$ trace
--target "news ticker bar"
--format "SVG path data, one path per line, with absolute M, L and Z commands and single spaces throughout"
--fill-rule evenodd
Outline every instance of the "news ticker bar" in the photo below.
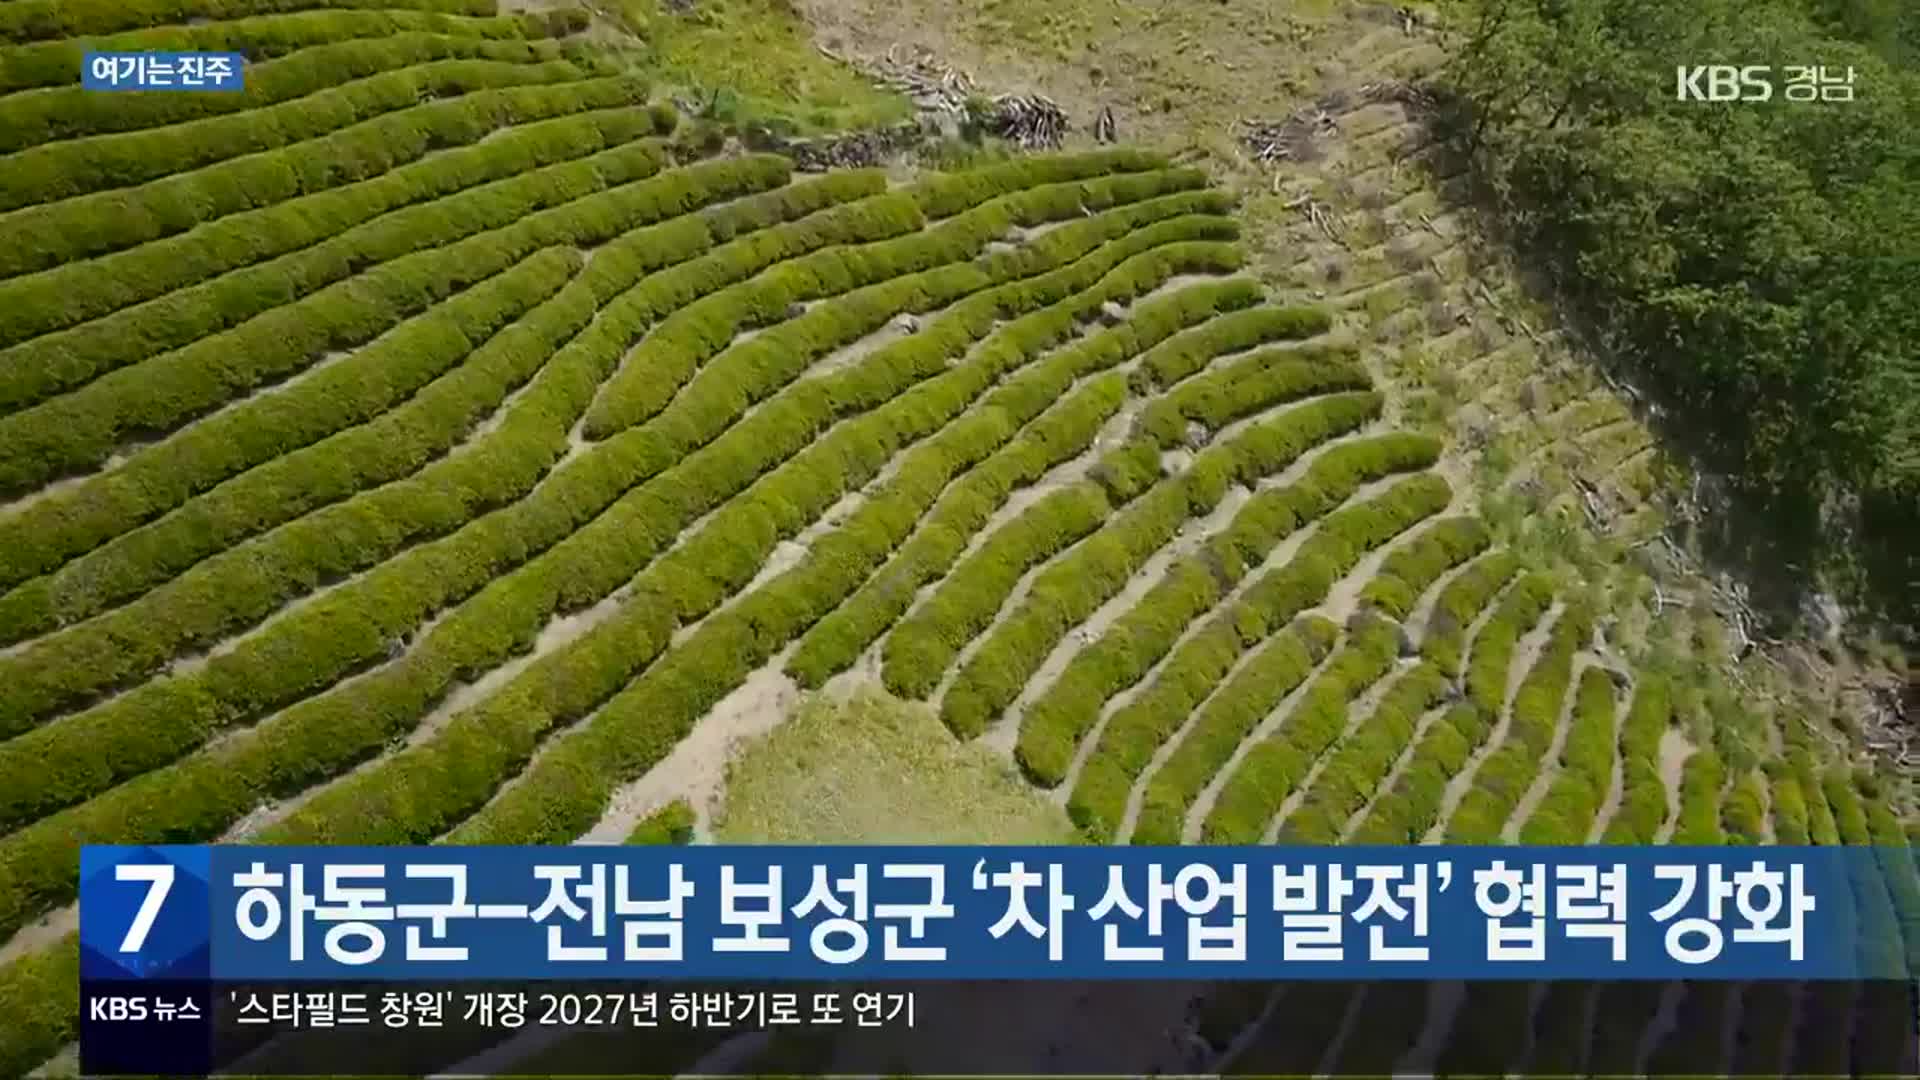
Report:
M 978 979 L 1908 979 L 1920 947 L 1920 878 L 1907 848 L 1387 847 L 432 847 L 219 847 L 85 847 L 80 864 L 81 975 L 102 980 L 484 979 L 955 980 Z
M 840 984 L 557 982 L 409 984 L 355 982 L 82 984 L 82 1073 L 206 1076 L 685 1075 L 1085 1076 L 1090 1075 L 1619 1075 L 1674 1076 L 1916 1075 L 1914 985 L 1903 982 L 1468 982 L 1315 980 L 1304 982 L 1067 981 Z M 268 1021 L 252 1023 L 247 1003 L 262 1002 Z

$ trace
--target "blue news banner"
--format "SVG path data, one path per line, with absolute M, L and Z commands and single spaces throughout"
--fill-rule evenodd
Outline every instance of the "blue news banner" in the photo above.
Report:
M 236 92 L 243 90 L 245 55 L 238 52 L 190 52 L 168 51 L 132 52 L 89 52 L 82 57 L 82 85 L 85 90 L 106 91 Z
M 352 1031 L 462 1028 L 480 1037 L 437 1044 L 406 1031 L 408 1052 L 455 1054 L 535 1029 L 699 1027 L 702 1014 L 745 1012 L 731 1027 L 769 1030 L 781 1024 L 878 1028 L 937 1024 L 912 987 L 998 981 L 1044 994 L 1048 985 L 1437 980 L 1906 982 L 1914 912 L 1900 907 L 1909 855 L 1863 848 L 1091 847 L 87 847 L 81 857 L 82 1066 L 85 1071 L 210 1074 L 243 1066 L 259 1070 L 268 1038 L 328 1028 L 331 1048 L 374 1045 Z M 367 1073 L 436 1068 L 424 1060 L 362 1062 Z

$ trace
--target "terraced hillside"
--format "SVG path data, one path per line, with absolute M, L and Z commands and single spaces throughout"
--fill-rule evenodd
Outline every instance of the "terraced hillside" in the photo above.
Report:
M 1005 753 L 1097 842 L 1907 842 L 1893 804 L 1801 721 L 1695 692 L 1684 664 L 1623 662 L 1596 633 L 1610 585 L 1539 561 L 1540 544 L 1481 514 L 1481 491 L 1444 436 L 1417 426 L 1340 305 L 1278 299 L 1248 268 L 1241 203 L 1201 170 L 1129 148 L 1029 156 L 952 172 L 857 169 L 802 176 L 776 154 L 703 154 L 633 55 L 604 45 L 581 14 L 502 15 L 482 0 L 154 0 L 138 4 L 7 0 L 0 12 L 0 656 L 0 1075 L 20 1074 L 62 1051 L 76 1027 L 75 851 L 84 842 L 549 843 L 662 839 L 661 808 L 704 827 L 728 740 L 778 721 L 795 693 L 878 687 L 935 710 L 949 734 Z M 246 95 L 88 95 L 75 86 L 82 41 L 120 48 L 238 48 L 252 56 Z M 1423 1012 L 1393 1008 L 1411 1049 Z

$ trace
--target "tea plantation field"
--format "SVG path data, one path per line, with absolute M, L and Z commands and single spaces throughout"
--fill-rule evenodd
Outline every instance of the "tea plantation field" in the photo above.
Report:
M 1906 851 L 1905 827 L 1881 791 L 1788 715 L 1761 762 L 1692 746 L 1669 678 L 1603 658 L 1593 599 L 1498 544 L 1436 438 L 1407 431 L 1328 311 L 1274 301 L 1244 268 L 1236 203 L 1201 170 L 1128 148 L 1031 155 L 959 170 L 799 172 L 774 153 L 700 154 L 644 70 L 586 39 L 581 13 L 502 14 L 487 0 L 5 0 L 0 9 L 0 1076 L 21 1074 L 58 1053 L 76 1034 L 76 850 L 83 843 L 541 844 L 665 835 L 631 796 L 751 678 L 834 694 L 872 684 L 936 712 L 948 733 L 1007 755 L 1095 843 L 1884 843 Z M 251 57 L 244 94 L 93 94 L 77 86 L 83 48 L 241 50 Z M 1472 1023 L 1535 1024 L 1534 1055 L 1586 1043 L 1586 1000 L 1467 1004 Z M 1394 1058 L 1421 1034 L 1420 1002 L 1386 1003 L 1347 1052 Z M 1694 1053 L 1729 1003 L 1695 993 L 1661 1053 Z M 1294 1005 L 1289 1037 L 1347 1016 L 1351 988 L 1328 988 L 1326 1002 Z M 1831 1052 L 1831 1022 L 1807 1015 L 1795 1055 Z M 1771 1036 L 1785 1017 L 1748 1002 L 1740 1015 Z

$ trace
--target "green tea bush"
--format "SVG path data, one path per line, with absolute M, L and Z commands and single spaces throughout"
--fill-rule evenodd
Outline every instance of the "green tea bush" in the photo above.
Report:
M 1136 425 L 1134 437 L 1151 439 L 1162 447 L 1172 448 L 1184 443 L 1188 424 L 1196 424 L 1210 434 L 1235 421 L 1311 394 L 1368 390 L 1372 384 L 1351 348 L 1322 350 L 1306 353 L 1296 350 L 1265 350 L 1187 381 L 1146 404 Z
M 1445 573 L 1486 551 L 1491 542 L 1491 533 L 1477 516 L 1455 516 L 1436 521 L 1409 542 L 1398 547 L 1386 558 L 1378 573 L 1363 586 L 1360 597 L 1363 602 L 1398 620 L 1404 620 L 1411 614 L 1420 597 Z
M 17 0 L 0 9 L 0 41 L 32 41 L 56 38 L 88 36 L 168 23 L 183 23 L 193 19 L 219 20 L 283 11 L 295 11 L 311 6 L 315 0 Z M 407 0 L 408 6 L 425 11 L 478 16 L 496 15 L 495 0 Z M 326 7 L 387 7 L 393 0 L 327 0 Z
M 1438 668 L 1424 661 L 1398 676 L 1352 737 L 1341 745 L 1306 791 L 1298 807 L 1283 821 L 1277 841 L 1284 844 L 1337 844 L 1351 817 L 1362 809 L 1411 743 L 1423 713 L 1441 703 L 1450 684 Z
M 699 626 L 691 637 L 602 707 L 589 725 L 548 745 L 516 782 L 447 837 L 453 843 L 539 843 L 577 836 L 594 825 L 617 787 L 656 765 L 713 705 L 852 589 L 897 543 L 914 519 L 882 504 L 821 542 L 802 564 Z M 841 493 L 879 471 L 893 450 L 960 415 L 979 393 L 1039 355 L 1043 347 L 1008 345 L 986 350 L 913 391 L 896 409 L 886 407 L 824 440 L 817 460 L 796 459 L 791 482 L 779 475 L 758 502 L 728 507 L 770 524 L 765 543 L 793 533 L 837 501 Z M 659 608 L 690 602 L 708 610 L 759 572 L 758 556 L 733 569 L 715 567 L 712 553 L 682 549 L 663 563 L 655 597 L 633 604 L 651 621 Z M 1115 300 L 1141 295 L 1173 275 L 1168 270 L 1225 272 L 1240 266 L 1238 249 L 1230 245 L 1190 245 L 1165 248 L 1162 260 L 1124 268 L 1100 283 L 1099 292 Z M 1055 322 L 1045 339 L 1056 343 L 1072 332 L 1069 324 Z M 737 537 L 715 535 L 714 548 L 740 543 Z M 1198 322 L 1207 313 L 1193 313 L 1185 322 Z M 928 495 L 939 485 L 921 480 Z
M 1106 702 L 1144 677 L 1169 652 L 1190 623 L 1217 604 L 1252 569 L 1256 569 L 1280 540 L 1344 502 L 1364 482 L 1433 464 L 1433 446 L 1391 436 L 1331 445 L 1316 457 L 1299 483 L 1256 493 L 1219 535 L 1209 538 L 1195 555 L 1175 562 L 1157 585 L 1095 642 L 1077 653 L 1059 676 L 1024 713 L 1015 754 L 1026 774 L 1048 788 L 1061 782 L 1081 740 L 1093 726 Z M 1352 394 L 1305 406 L 1291 412 L 1302 445 L 1314 445 L 1326 438 L 1356 428 L 1376 414 L 1377 400 Z M 1207 657 L 1218 654 L 1203 644 L 1191 654 L 1198 667 L 1182 670 L 1188 662 L 1177 655 L 1161 673 L 1171 699 L 1156 698 L 1157 690 L 1149 690 L 1141 699 L 1154 698 L 1153 710 L 1184 718 L 1200 700 L 1188 690 L 1211 686 Z M 1214 633 L 1238 641 L 1230 615 L 1221 616 L 1222 626 L 1202 628 L 1195 638 Z M 1336 560 L 1359 557 L 1356 549 L 1342 554 L 1337 539 L 1323 543 L 1324 553 Z
M 1496 717 L 1506 710 L 1510 670 L 1515 650 L 1523 636 L 1547 615 L 1553 600 L 1553 581 L 1544 573 L 1529 573 L 1518 580 L 1506 594 L 1474 640 L 1465 678 L 1468 699 L 1477 707 Z
M 907 185 L 905 189 L 928 218 L 939 219 L 966 210 L 1008 191 L 1074 181 L 1107 174 L 1168 170 L 1170 164 L 1164 155 L 1132 148 L 1113 148 L 1100 151 L 1029 156 L 979 168 L 931 174 Z M 1192 169 L 1175 170 L 1192 175 Z
M 426 33 L 497 40 L 549 36 L 554 29 L 572 32 L 564 23 L 554 24 L 541 16 L 507 16 L 470 17 L 423 10 L 320 9 L 243 17 L 208 23 L 150 27 L 88 37 L 83 40 L 60 40 L 0 46 L 0 92 L 76 83 L 87 51 L 238 51 L 253 61 L 265 61 L 314 46 L 407 33 Z
M 523 64 L 561 59 L 562 49 L 553 42 L 415 33 L 400 33 L 374 40 L 346 41 L 317 46 L 281 59 L 248 65 L 243 92 L 234 93 L 120 95 L 118 101 L 76 85 L 40 94 L 0 97 L 0 155 L 56 141 L 172 125 L 211 116 L 267 107 L 382 73 L 434 61 L 453 59 L 480 59 Z
M 306 250 L 298 262 L 317 271 L 303 286 L 315 290 L 329 281 L 329 254 L 357 248 L 362 267 L 493 225 L 507 225 L 530 209 L 511 206 L 511 192 L 535 193 L 550 205 L 652 175 L 667 164 L 665 143 L 641 139 L 674 119 L 654 110 L 619 109 L 590 112 L 506 129 L 482 145 L 455 148 L 369 180 L 217 220 L 184 233 L 91 259 L 73 258 L 54 267 L 0 283 L 0 342 L 12 343 L 62 330 L 291 252 Z M 49 373 L 21 386 L 43 396 L 60 385 Z M 416 238 L 390 225 L 412 225 Z M 244 315 L 245 309 L 224 313 L 229 320 Z M 330 265 L 349 272 L 351 264 L 334 261 Z M 449 225 L 467 231 L 446 236 Z
M 883 682 L 892 693 L 916 700 L 929 696 L 965 645 L 986 629 L 1024 574 L 1094 532 L 1133 493 L 1134 483 L 1112 492 L 1093 479 L 1048 494 L 994 533 L 974 554 L 962 560 L 922 607 L 899 624 L 883 643 Z M 1144 465 L 1122 452 L 1103 457 L 1103 463 L 1117 468 L 1123 477 L 1137 476 Z
M 274 369 L 335 343 L 328 337 L 366 337 L 447 295 L 557 241 L 602 235 L 688 211 L 726 193 L 761 189 L 780 163 L 735 158 L 714 169 L 672 174 L 525 219 L 519 227 L 477 237 L 445 252 L 405 259 L 171 356 L 95 382 L 84 391 L 0 421 L 9 433 L 39 432 L 42 442 L 56 437 L 53 418 L 86 402 L 112 405 L 121 416 L 94 417 L 93 431 L 137 420 L 140 410 L 184 408 L 181 396 L 217 402 L 227 382 L 272 376 Z M 178 503 L 235 469 L 235 459 L 245 460 L 246 448 L 221 448 L 213 464 L 183 471 L 144 471 L 202 440 L 201 424 L 134 457 L 128 465 L 51 494 L 0 525 L 1 531 L 35 538 L 27 549 L 9 547 L 0 557 L 0 580 L 10 584 L 50 569 Z M 175 395 L 157 403 L 141 399 L 158 385 Z M 237 361 L 220 347 L 238 348 L 250 364 Z M 466 258 L 457 268 L 446 260 L 456 255 Z M 227 411 L 245 415 L 246 405 Z
M 1252 427 L 1224 445 L 1211 446 L 1197 456 L 1185 472 L 1137 501 L 1100 532 L 1038 576 L 1025 600 L 989 637 L 964 667 L 942 702 L 942 719 L 962 737 L 979 732 L 1012 702 L 1060 639 L 1119 591 L 1151 554 L 1169 540 L 1188 517 L 1204 514 L 1219 503 L 1232 483 L 1250 486 L 1258 478 L 1281 470 L 1327 436 L 1318 425 L 1295 426 L 1291 416 L 1297 409 Z
M 969 475 L 938 503 L 913 536 L 871 581 L 802 636 L 786 671 L 805 687 L 817 687 L 833 674 L 846 668 L 909 606 L 918 588 L 949 570 L 965 546 L 1016 489 L 1036 481 L 1053 460 L 1043 467 L 1036 461 L 1008 462 L 1003 468 Z M 1229 281 L 1207 286 L 1216 310 L 1234 312 L 1262 299 L 1258 287 L 1245 281 Z M 1211 319 L 1209 327 L 1233 316 Z M 1188 329 L 1175 338 L 1196 332 Z
M 1765 843 L 1766 811 L 1763 775 L 1756 771 L 1749 771 L 1735 780 L 1721 808 L 1722 824 L 1726 843 L 1735 845 L 1750 846 Z
M 570 60 L 533 61 L 551 50 L 530 51 L 527 63 L 460 59 L 437 61 L 372 76 L 277 105 L 160 128 L 47 143 L 0 158 L 0 212 L 130 186 L 322 136 L 378 116 L 418 106 L 421 100 L 513 86 L 571 83 L 591 74 Z M 0 6 L 0 17 L 12 8 Z
M 841 263 L 841 253 L 831 251 L 762 273 L 752 281 L 703 298 L 679 312 L 648 336 L 610 381 L 584 419 L 583 437 L 599 441 L 651 416 L 665 405 L 658 370 L 679 371 L 696 365 L 745 328 L 779 322 L 796 299 L 830 294 L 819 279 Z M 1153 209 L 1212 205 L 1192 192 L 1205 178 L 1189 171 L 1156 171 L 1006 191 L 975 184 L 967 190 L 997 196 L 951 215 L 934 228 L 922 231 L 925 221 L 911 192 L 903 191 L 874 196 L 873 207 L 886 207 L 902 232 L 892 244 L 871 248 L 868 260 L 898 267 L 896 274 L 977 256 L 989 242 L 1014 225 L 1060 219 L 1076 209 L 1142 203 L 1159 196 L 1167 200 Z M 1009 181 L 1023 174 L 1006 172 Z
M 1660 744 L 1674 717 L 1668 677 L 1658 673 L 1642 673 L 1623 726 L 1620 744 L 1622 784 L 1621 802 L 1601 839 L 1610 844 L 1652 844 L 1670 812 L 1666 787 L 1660 773 Z
M 1779 843 L 1787 845 L 1806 845 L 1812 842 L 1810 833 L 1806 800 L 1798 781 L 1787 762 L 1780 759 L 1767 762 L 1764 770 L 1769 786 L 1769 799 L 1775 835 Z
M 629 845 L 643 845 L 664 846 L 689 844 L 693 841 L 696 818 L 692 806 L 683 798 L 674 800 L 652 812 L 638 824 L 624 842 Z
M 1439 594 L 1422 634 L 1421 652 L 1451 677 L 1458 677 L 1467 647 L 1466 634 L 1480 612 L 1520 569 L 1519 559 L 1511 551 L 1497 550 L 1482 556 L 1451 581 Z
M 14 1076 L 26 1076 L 74 1038 L 81 1006 L 79 999 L 79 958 L 77 933 L 69 933 L 51 946 L 37 951 L 25 952 L 0 967 L 0 1008 L 9 1021 L 0 1028 L 0 1072 Z
M 606 490 L 604 460 L 586 459 L 529 498 L 481 519 L 444 540 L 422 545 L 335 590 L 328 599 L 335 611 L 275 622 L 264 639 L 251 639 L 211 663 L 206 672 L 227 704 L 242 700 L 250 711 L 295 698 L 300 691 L 325 685 L 320 671 L 365 663 L 434 609 L 485 585 L 489 577 L 556 542 L 582 520 L 593 520 L 592 537 L 614 525 L 592 515 L 623 489 Z M 641 431 L 634 441 L 656 453 L 636 462 L 631 452 L 611 458 L 616 468 L 658 470 L 724 429 L 745 405 L 740 394 L 767 393 L 793 377 L 806 362 L 891 317 L 902 303 L 933 303 L 922 283 L 911 276 L 874 287 L 879 305 L 862 323 L 849 320 L 845 299 L 736 349 L 717 373 L 690 386 L 681 403 L 699 421 L 692 425 L 675 415 L 663 431 Z M 162 708 L 182 690 L 178 682 L 161 681 L 49 727 L 35 743 L 48 746 L 39 771 L 19 791 L 20 805 L 62 805 L 130 772 L 169 760 L 209 734 L 187 715 L 154 721 L 149 709 Z M 356 561 L 348 567 L 374 562 L 341 541 L 337 529 L 320 532 L 334 545 L 300 541 L 299 531 L 281 537 L 285 561 L 278 566 L 246 551 L 236 565 L 243 572 L 264 568 L 278 572 L 280 590 L 313 577 L 316 552 Z M 336 636 L 299 654 L 303 663 L 263 669 L 287 639 L 299 641 L 321 629 L 315 618 L 339 619 L 339 608 L 361 608 L 362 632 L 356 639 Z M 231 619 L 236 606 L 263 600 L 263 582 L 256 578 L 250 591 L 208 590 L 227 607 L 206 603 L 196 607 Z M 444 501 L 392 503 L 391 514 L 444 513 Z M 62 752 L 75 747 L 123 746 L 127 749 L 108 758 Z M 963 294 L 983 285 L 976 275 L 945 284 Z M 422 567 L 437 567 L 429 589 L 410 579 Z M 389 541 L 394 530 L 373 529 L 364 548 Z M 561 553 L 590 543 L 577 533 L 558 546 Z M 29 699 L 37 684 L 23 687 L 14 700 Z M 162 626 L 147 631 L 159 637 L 173 629 Z M 377 625 L 386 625 L 385 639 L 372 632 Z M 362 510 L 350 501 L 341 514 Z
M 280 208 L 282 204 L 376 179 L 403 167 L 419 178 L 432 150 L 470 149 L 487 135 L 513 126 L 616 108 L 660 131 L 671 130 L 676 116 L 668 105 L 634 110 L 646 101 L 647 83 L 629 76 L 487 90 L 395 112 L 313 140 L 125 188 L 17 210 L 4 216 L 11 242 L 0 253 L 0 278 L 50 269 L 159 240 L 247 211 L 277 211 L 246 219 L 260 229 L 292 229 L 293 251 L 312 228 Z M 353 224 L 352 210 L 369 218 L 389 208 L 378 196 L 388 188 L 374 188 L 371 204 L 357 201 L 370 189 L 360 188 L 341 198 L 308 206 L 327 211 L 342 230 Z M 23 401 L 17 391 L 6 391 L 0 401 Z M 254 236 L 254 245 L 271 245 L 272 239 Z M 219 232 L 226 247 L 238 242 Z M 474 161 L 468 152 L 456 160 Z
M 1580 602 L 1570 603 L 1554 624 L 1543 650 L 1513 695 L 1505 737 L 1483 761 L 1474 776 L 1473 788 L 1465 795 L 1448 825 L 1448 841 L 1456 843 L 1497 843 L 1515 811 L 1537 777 L 1554 740 L 1569 687 L 1574 657 L 1592 638 L 1593 612 Z M 1495 676 L 1492 661 L 1483 666 L 1481 648 L 1477 642 L 1468 681 L 1469 697 L 1477 707 L 1490 712 L 1500 708 L 1506 692 L 1507 662 L 1500 662 Z M 1531 576 L 1523 579 L 1509 599 L 1531 592 L 1542 611 L 1551 601 L 1551 585 Z M 1528 623 L 1503 621 L 1499 615 L 1486 631 L 1500 635 L 1489 654 L 1497 656 L 1506 628 Z M 1486 688 L 1497 677 L 1497 700 Z M 1504 603 L 1502 614 L 1510 610 Z
M 1567 735 L 1559 756 L 1559 769 L 1532 815 L 1523 822 L 1518 837 L 1524 844 L 1569 845 L 1585 843 L 1611 787 L 1614 761 L 1616 700 L 1612 678 L 1601 668 L 1589 667 L 1583 672 L 1576 689 Z
M 1192 376 L 1219 355 L 1273 342 L 1309 338 L 1329 330 L 1331 323 L 1330 315 L 1322 308 L 1266 306 L 1232 314 L 1215 325 L 1195 329 L 1157 346 L 1142 359 L 1143 378 L 1136 385 L 1136 391 L 1169 387 Z
M 1716 752 L 1710 748 L 1702 748 L 1690 755 L 1683 766 L 1677 822 L 1671 842 L 1682 845 L 1717 845 L 1723 843 L 1725 838 L 1720 821 L 1719 807 L 1725 778 L 1722 763 Z
M 1364 614 L 1359 625 L 1350 629 L 1345 643 L 1307 687 L 1273 734 L 1254 744 L 1224 783 L 1200 830 L 1204 843 L 1259 844 L 1285 801 L 1299 786 L 1314 763 L 1345 731 L 1350 704 L 1392 668 L 1398 655 L 1399 627 L 1389 620 Z M 1264 717 L 1286 696 L 1267 681 L 1242 676 L 1230 680 L 1217 695 L 1226 708 Z
M 74 845 L 109 836 L 211 838 L 262 801 L 300 791 L 344 769 L 408 730 L 457 680 L 473 678 L 528 647 L 554 611 L 586 607 L 614 590 L 691 520 L 759 472 L 794 455 L 832 415 L 822 387 L 871 385 L 871 374 L 912 360 L 910 372 L 945 369 L 946 361 L 1015 305 L 1044 305 L 1111 278 L 1107 289 L 1094 291 L 1092 307 L 1149 270 L 1164 276 L 1232 261 L 1222 244 L 1168 242 L 1209 227 L 1205 220 L 1134 231 L 1103 247 L 1100 217 L 1054 230 L 1056 256 L 1071 257 L 1076 236 L 1093 254 L 955 309 L 947 331 L 931 325 L 876 362 L 833 382 L 809 382 L 807 397 L 757 411 L 745 424 L 704 400 L 786 381 L 784 373 L 715 363 L 666 420 L 622 434 L 619 455 L 593 455 L 557 472 L 530 498 L 479 520 L 447 541 L 424 546 L 333 593 L 191 676 L 157 682 L 113 701 L 114 707 L 145 710 L 125 730 L 189 748 L 209 733 L 315 690 L 388 651 L 398 636 L 481 581 L 487 588 L 442 616 L 394 662 L 284 709 L 240 735 L 0 838 L 0 933 L 72 896 Z M 372 821 L 405 829 L 402 811 L 354 797 L 348 807 L 367 810 Z M 678 469 L 673 484 L 632 485 L 669 467 Z M 514 573 L 502 574 L 533 551 L 554 548 Z M 623 664 L 639 652 L 624 644 L 611 655 Z M 1145 262 L 1116 271 L 1121 259 L 1149 252 Z M 737 478 L 723 483 L 712 472 L 718 466 Z
M 1404 845 L 1420 843 L 1436 825 L 1448 785 L 1461 772 L 1492 731 L 1492 717 L 1468 703 L 1462 702 L 1450 706 L 1406 755 L 1406 767 L 1386 793 L 1381 795 L 1359 823 L 1350 839 L 1351 843 Z
M 1148 783 L 1131 838 L 1133 844 L 1162 845 L 1182 843 L 1188 811 L 1214 777 L 1227 765 L 1236 749 L 1254 730 L 1270 709 L 1258 709 L 1259 702 L 1283 697 L 1299 686 L 1332 651 L 1340 628 L 1318 615 L 1305 615 L 1269 638 L 1236 668 L 1233 657 L 1223 656 L 1219 671 L 1234 670 L 1233 679 L 1211 696 L 1193 717 L 1183 739 Z M 1237 683 L 1240 689 L 1228 694 Z

